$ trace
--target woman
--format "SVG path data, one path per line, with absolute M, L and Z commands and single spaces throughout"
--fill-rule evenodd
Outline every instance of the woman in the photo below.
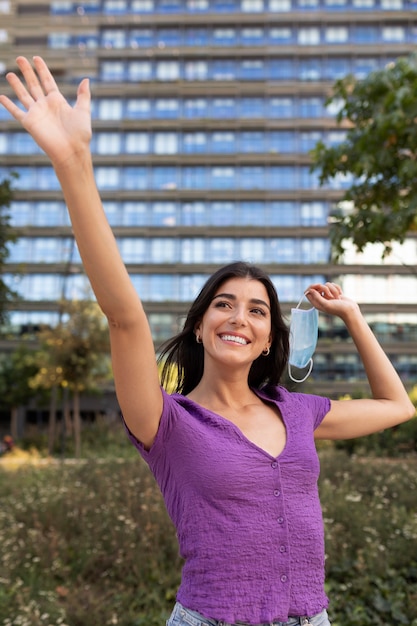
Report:
M 185 560 L 182 581 L 169 625 L 216 626 L 231 624 L 274 624 L 328 626 L 327 601 L 323 588 L 324 566 L 323 528 L 317 490 L 318 462 L 313 440 L 358 437 L 396 425 L 412 417 L 415 411 L 397 374 L 365 322 L 358 307 L 333 283 L 311 285 L 306 294 L 312 305 L 324 313 L 339 316 L 347 326 L 363 362 L 373 398 L 339 402 L 307 394 L 290 393 L 278 384 L 288 359 L 288 330 L 283 322 L 276 293 L 269 278 L 259 269 L 240 262 L 221 269 L 208 281 L 190 311 L 183 332 L 166 347 L 167 374 L 172 363 L 179 364 L 179 392 L 170 396 L 161 389 L 151 334 L 142 305 L 132 285 L 103 211 L 94 178 L 89 144 L 91 137 L 89 81 L 81 81 L 74 109 L 65 101 L 42 58 L 34 57 L 34 69 L 26 58 L 17 59 L 25 84 L 12 72 L 6 76 L 24 110 L 16 106 L 9 98 L 0 95 L 0 101 L 49 156 L 64 193 L 81 257 L 98 301 L 108 320 L 117 396 L 130 437 L 153 471 L 177 530 L 181 553 Z

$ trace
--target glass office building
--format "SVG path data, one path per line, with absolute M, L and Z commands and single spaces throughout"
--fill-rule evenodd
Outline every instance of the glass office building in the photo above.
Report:
M 329 145 L 342 141 L 345 132 L 335 124 L 336 105 L 326 108 L 325 101 L 334 81 L 350 72 L 360 78 L 415 49 L 417 41 L 417 0 L 79 0 L 0 0 L 0 69 L 3 74 L 14 67 L 17 54 L 45 56 L 67 98 L 74 99 L 77 82 L 86 75 L 92 81 L 94 138 L 92 144 L 97 182 L 122 255 L 148 313 L 156 345 L 177 331 L 183 314 L 209 274 L 220 265 L 240 258 L 265 266 L 276 285 L 284 311 L 288 314 L 311 282 L 329 280 L 341 283 L 347 294 L 357 300 L 407 386 L 417 383 L 417 239 L 411 237 L 383 262 L 374 247 L 361 256 L 348 250 L 342 264 L 331 264 L 327 215 L 350 181 L 342 178 L 321 189 L 316 172 L 310 170 L 309 152 L 320 138 Z M 20 238 L 11 248 L 5 279 L 21 296 L 9 317 L 15 333 L 58 321 L 58 300 L 86 297 L 86 283 L 57 180 L 48 160 L 4 110 L 0 110 L 0 179 L 13 170 L 19 174 L 10 215 Z M 321 393 L 339 394 L 359 390 L 363 384 L 363 373 L 351 342 L 339 321 L 322 318 L 318 352 L 308 385 Z

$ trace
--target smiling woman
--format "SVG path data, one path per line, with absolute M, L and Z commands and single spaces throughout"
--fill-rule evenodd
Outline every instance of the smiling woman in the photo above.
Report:
M 335 401 L 319 396 L 290 392 L 280 383 L 289 357 L 289 332 L 281 313 L 278 297 L 270 278 L 258 267 L 238 262 L 219 269 L 206 283 L 190 309 L 182 331 L 165 346 L 161 358 L 164 362 L 163 381 L 171 382 L 172 365 L 179 370 L 177 389 L 172 395 L 161 388 L 151 332 L 142 304 L 124 265 L 102 206 L 95 179 L 90 146 L 91 137 L 90 92 L 87 78 L 80 83 L 74 107 L 65 100 L 43 59 L 35 57 L 32 64 L 22 56 L 16 60 L 23 79 L 10 72 L 6 77 L 21 106 L 1 95 L 0 102 L 23 127 L 49 157 L 62 189 L 82 261 L 100 307 L 108 319 L 116 392 L 130 439 L 147 462 L 162 491 L 168 511 L 176 527 L 184 567 L 176 605 L 167 626 L 296 625 L 329 626 L 326 609 L 328 602 L 324 589 L 324 531 L 317 486 L 319 467 L 314 438 L 355 438 L 408 420 L 415 412 L 399 377 L 363 318 L 357 304 L 344 295 L 339 286 L 329 282 L 311 284 L 305 296 L 320 311 L 340 317 L 351 334 L 367 375 L 373 399 Z M 283 169 L 268 172 L 276 185 L 292 186 L 292 180 Z M 218 170 L 220 187 L 233 184 L 234 171 Z M 173 169 L 158 170 L 163 186 L 171 185 Z M 259 175 L 252 167 L 240 172 L 246 184 Z M 136 185 L 146 185 L 146 177 L 135 176 Z M 106 187 L 109 180 L 98 177 Z M 136 73 L 145 69 L 135 66 Z

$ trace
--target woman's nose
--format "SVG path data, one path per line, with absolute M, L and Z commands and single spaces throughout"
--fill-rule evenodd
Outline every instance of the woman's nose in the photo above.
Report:
M 246 315 L 245 310 L 241 307 L 237 307 L 233 310 L 231 318 L 232 323 L 242 325 L 246 324 Z

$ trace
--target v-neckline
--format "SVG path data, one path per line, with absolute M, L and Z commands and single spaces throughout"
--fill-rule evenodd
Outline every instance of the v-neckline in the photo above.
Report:
M 263 403 L 271 405 L 272 403 L 274 411 L 278 409 L 279 415 L 276 416 L 281 420 L 284 427 L 285 435 L 285 441 L 282 449 L 276 456 L 250 439 L 236 423 L 221 414 L 206 407 L 186 396 L 180 396 L 185 400 L 205 411 L 219 420 L 231 427 L 239 436 L 243 441 L 269 457 L 271 459 L 278 460 L 284 453 L 287 447 L 288 441 L 288 429 L 286 421 L 278 401 L 267 397 L 259 390 L 251 388 L 255 394 Z

